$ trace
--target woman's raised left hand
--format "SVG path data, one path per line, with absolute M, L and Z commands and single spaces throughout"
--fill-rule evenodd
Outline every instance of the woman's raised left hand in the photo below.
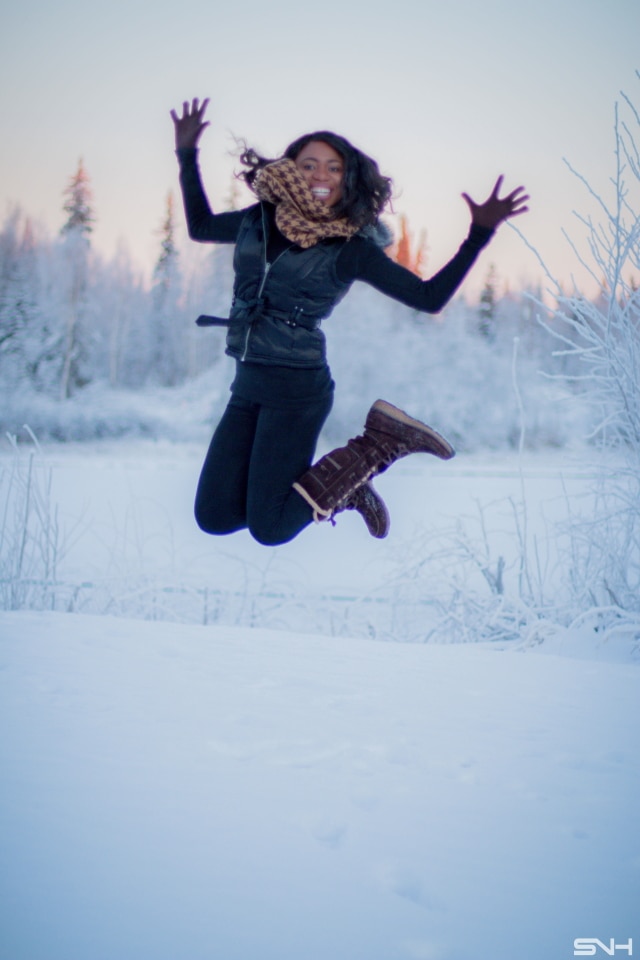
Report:
M 471 213 L 472 223 L 481 226 L 494 230 L 499 224 L 508 219 L 529 211 L 526 202 L 530 197 L 524 193 L 525 189 L 522 185 L 501 199 L 498 195 L 503 181 L 502 174 L 497 180 L 490 197 L 482 204 L 475 203 L 467 193 L 461 194 L 468 206 Z

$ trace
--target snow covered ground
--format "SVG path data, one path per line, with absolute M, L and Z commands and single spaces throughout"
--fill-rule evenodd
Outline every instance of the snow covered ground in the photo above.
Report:
M 392 535 L 382 543 L 371 541 L 356 515 L 307 531 L 290 546 L 268 551 L 241 535 L 215 542 L 193 528 L 191 497 L 202 451 L 191 446 L 113 444 L 95 448 L 51 447 L 40 465 L 66 546 L 56 570 L 58 599 L 69 603 L 75 583 L 75 612 L 22 610 L 0 612 L 1 838 L 0 957 L 4 960 L 249 960 L 557 960 L 573 957 L 576 937 L 640 946 L 640 751 L 640 669 L 633 644 L 599 640 L 592 630 L 549 636 L 544 643 L 393 643 L 388 620 L 376 631 L 377 613 L 356 618 L 344 595 L 376 601 L 383 582 L 409 562 L 412 543 L 484 511 L 495 552 L 511 562 L 517 550 L 507 516 L 525 487 L 529 531 L 546 550 L 547 523 L 588 493 L 590 467 L 565 453 L 526 455 L 522 471 L 515 455 L 462 456 L 447 465 L 412 457 L 379 480 L 393 517 Z M 197 591 L 182 623 L 159 584 Z M 123 589 L 126 580 L 142 614 L 158 620 L 128 618 Z M 318 629 L 313 607 L 319 595 L 329 599 Z M 218 591 L 203 618 L 203 584 Z M 251 605 L 258 593 L 272 605 L 256 607 L 252 630 Z M 243 609 L 221 603 L 235 589 Z M 156 607 L 141 586 L 153 581 Z
M 639 941 L 640 869 L 638 715 L 640 676 L 638 666 L 482 645 L 405 645 L 261 630 L 169 624 L 49 613 L 1 613 L 3 737 L 1 955 L 9 960 L 252 960 L 257 957 L 285 960 L 476 960 L 561 960 L 572 957 L 577 937 Z
M 30 487 L 41 491 L 41 506 L 30 511 L 39 531 L 42 513 L 47 513 L 51 540 L 57 539 L 56 560 L 44 574 L 38 533 L 34 528 L 33 564 L 24 561 L 21 576 L 27 581 L 25 606 L 153 618 L 299 629 L 310 632 L 424 640 L 443 613 L 433 603 L 448 602 L 449 580 L 456 577 L 458 593 L 474 588 L 486 596 L 490 591 L 477 566 L 484 564 L 494 572 L 502 556 L 506 563 L 505 579 L 518 575 L 520 546 L 514 511 L 543 577 L 551 583 L 562 560 L 555 522 L 566 517 L 569 499 L 573 510 L 585 510 L 594 473 L 582 454 L 557 451 L 524 454 L 521 460 L 515 453 L 464 454 L 445 464 L 431 456 L 404 459 L 376 481 L 392 515 L 391 535 L 383 542 L 371 540 L 360 517 L 349 511 L 338 516 L 336 528 L 322 523 L 279 549 L 265 549 L 244 532 L 213 540 L 197 530 L 192 513 L 193 497 L 205 445 L 123 441 L 95 445 L 72 444 L 49 447 L 33 463 Z M 16 494 L 13 482 L 16 553 L 22 548 L 25 505 Z M 0 479 L 16 469 L 9 447 L 0 458 Z M 20 453 L 20 481 L 27 486 L 27 450 Z M 437 558 L 425 566 L 425 559 L 435 551 Z

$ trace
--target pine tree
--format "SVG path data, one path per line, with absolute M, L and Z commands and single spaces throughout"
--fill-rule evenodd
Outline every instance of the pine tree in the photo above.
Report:
M 6 375 L 16 380 L 27 375 L 28 363 L 26 359 L 27 345 L 32 336 L 36 310 L 35 303 L 35 279 L 31 253 L 33 249 L 33 235 L 30 221 L 23 219 L 20 210 L 16 208 L 10 216 L 5 228 L 0 235 L 0 362 L 7 367 Z
M 411 239 L 408 227 L 408 220 L 405 214 L 400 216 L 400 235 L 395 253 L 395 258 L 396 262 L 408 269 L 411 269 Z
M 230 183 L 229 191 L 225 200 L 225 209 L 229 211 L 235 211 L 240 209 L 241 199 L 241 189 L 240 184 L 237 178 L 233 176 Z
M 171 191 L 167 194 L 166 213 L 160 230 L 161 238 L 161 251 L 154 270 L 154 287 L 156 291 L 156 296 L 162 297 L 171 287 L 177 267 L 178 253 L 175 241 L 175 205 L 173 195 Z
M 480 296 L 479 317 L 479 329 L 481 334 L 486 338 L 491 340 L 495 338 L 496 286 L 497 284 L 497 273 L 495 265 L 491 263 L 485 282 L 485 284 Z
M 62 235 L 75 231 L 83 235 L 89 235 L 93 229 L 94 217 L 92 207 L 92 195 L 89 178 L 81 157 L 76 170 L 63 194 L 67 197 L 62 209 L 67 213 L 68 218 L 61 230 Z
M 50 256 L 50 246 L 38 236 L 31 220 L 17 208 L 12 211 L 0 233 L 0 376 L 8 392 L 14 385 L 22 390 L 29 387 L 42 392 L 54 392 L 59 389 L 62 359 L 60 326 L 56 324 L 57 310 L 56 283 L 61 271 L 54 271 L 52 275 L 47 264 Z
M 426 230 L 422 229 L 420 233 L 413 263 L 413 272 L 417 275 L 421 277 L 423 276 L 423 271 L 426 266 L 427 242 L 427 237 Z
M 426 232 L 422 230 L 417 246 L 413 250 L 412 235 L 409 229 L 408 217 L 404 213 L 400 217 L 400 237 L 391 252 L 392 259 L 420 277 L 426 262 Z
M 68 285 L 66 295 L 66 320 L 64 336 L 63 357 L 60 394 L 63 399 L 68 398 L 75 390 L 87 384 L 91 379 L 87 366 L 89 332 L 84 327 L 86 313 L 89 272 L 90 235 L 95 220 L 91 204 L 92 194 L 88 175 L 80 158 L 77 170 L 64 190 L 65 202 L 62 208 L 67 215 L 67 220 L 61 229 L 64 246 L 63 253 L 66 261 Z
M 151 360 L 151 365 L 154 379 L 166 386 L 176 385 L 184 378 L 186 362 L 185 338 L 179 310 L 180 282 L 179 255 L 175 240 L 175 204 L 173 194 L 169 192 L 166 202 L 166 211 L 160 230 L 160 254 L 154 270 L 152 293 L 152 341 L 154 345 Z

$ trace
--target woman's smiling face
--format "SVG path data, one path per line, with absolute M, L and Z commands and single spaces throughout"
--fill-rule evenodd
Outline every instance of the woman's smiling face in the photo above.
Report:
M 344 173 L 344 163 L 340 154 L 332 147 L 321 141 L 311 141 L 300 151 L 295 160 L 295 164 L 307 182 L 315 198 L 329 206 L 334 206 L 342 198 L 342 188 Z

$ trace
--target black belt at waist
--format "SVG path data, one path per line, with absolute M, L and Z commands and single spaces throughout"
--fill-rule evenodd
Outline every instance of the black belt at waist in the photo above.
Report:
M 251 312 L 256 311 L 249 319 L 253 322 L 263 316 L 267 316 L 281 321 L 292 327 L 300 326 L 310 330 L 316 329 L 320 323 L 320 319 L 305 316 L 301 307 L 295 307 L 289 311 L 283 311 L 272 307 L 264 301 L 258 300 L 246 301 L 236 297 L 233 306 Z M 196 324 L 200 326 L 229 326 L 233 322 L 231 318 L 224 318 L 202 314 L 196 320 Z

